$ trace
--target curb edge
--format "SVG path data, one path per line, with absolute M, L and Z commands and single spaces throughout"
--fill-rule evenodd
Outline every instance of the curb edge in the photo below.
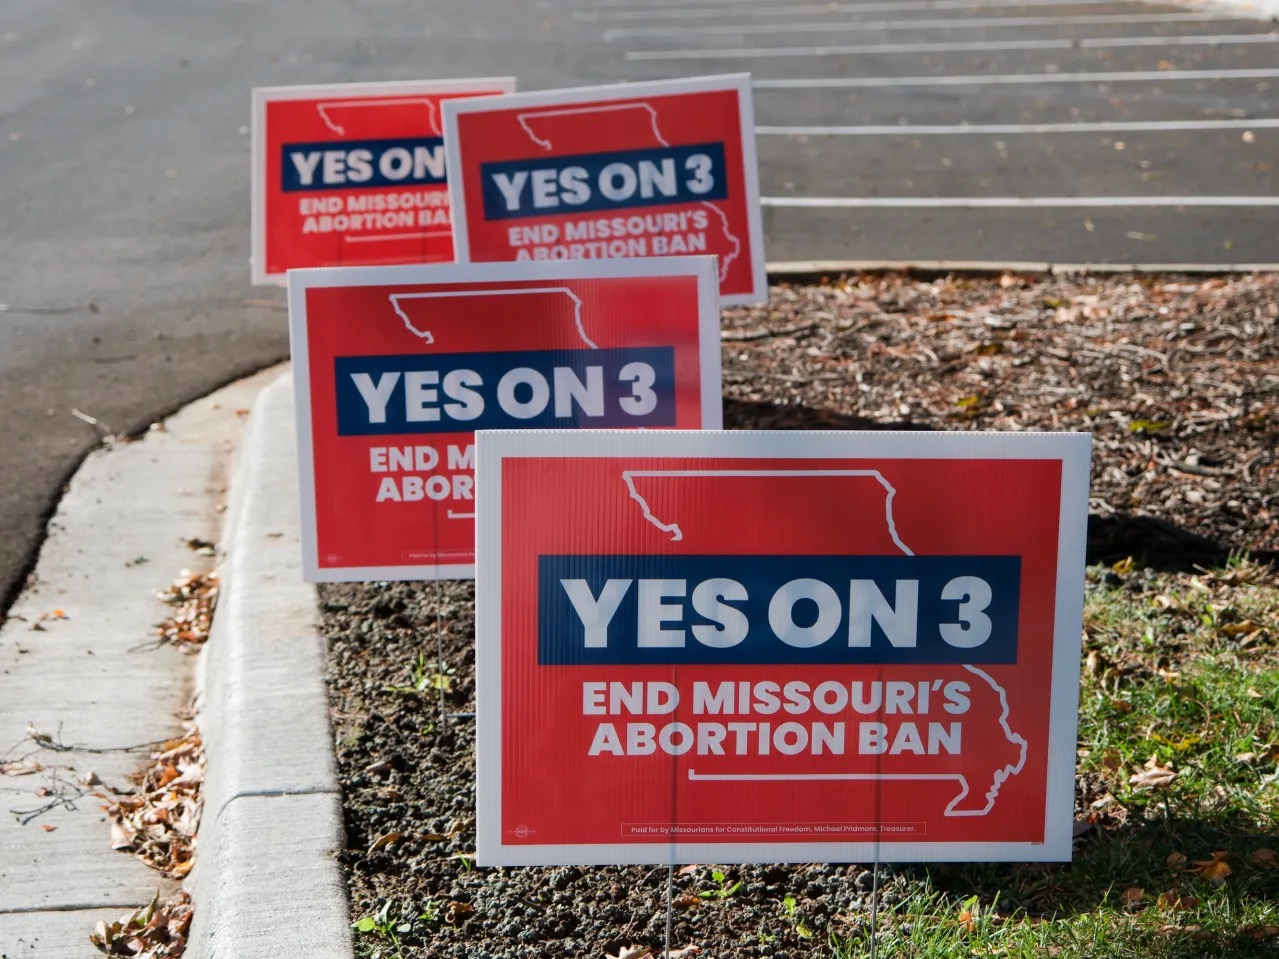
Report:
M 324 674 L 326 659 L 314 587 L 301 579 L 291 373 L 261 390 L 236 457 L 223 530 L 220 600 L 210 638 L 202 652 L 198 677 L 199 717 L 207 758 L 204 810 L 195 869 L 187 883 L 196 906 L 187 954 L 190 959 L 275 959 L 300 955 L 313 959 L 350 959 L 353 955 L 347 888 L 336 855 L 345 846 L 341 799 L 335 771 Z

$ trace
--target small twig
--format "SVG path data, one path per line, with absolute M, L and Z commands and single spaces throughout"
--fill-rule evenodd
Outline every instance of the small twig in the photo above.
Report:
M 74 784 L 60 778 L 55 770 L 50 772 L 50 781 L 57 791 L 47 790 L 55 797 L 47 803 L 35 809 L 26 810 L 10 809 L 10 813 L 16 817 L 20 825 L 25 826 L 46 813 L 60 807 L 73 811 L 77 809 L 75 802 L 85 796 L 85 790 Z M 68 795 L 67 789 L 74 791 L 74 795 Z
M 70 408 L 71 415 L 92 426 L 99 431 L 103 438 L 109 438 L 114 436 L 114 431 L 110 429 L 107 425 L 98 419 L 83 412 L 75 408 Z
M 62 743 L 60 739 L 61 725 L 57 734 L 52 736 L 29 727 L 26 739 L 35 744 L 40 748 L 53 752 L 64 753 L 108 754 L 122 752 L 133 752 L 162 745 L 170 740 L 167 739 L 140 743 L 132 745 L 116 747 L 91 747 L 83 745 L 70 745 Z

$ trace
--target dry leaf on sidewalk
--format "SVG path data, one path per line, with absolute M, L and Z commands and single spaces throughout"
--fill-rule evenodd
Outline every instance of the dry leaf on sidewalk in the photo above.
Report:
M 0 775 L 16 777 L 34 774 L 43 771 L 45 767 L 35 760 L 29 759 L 25 760 L 16 760 L 9 762 L 0 761 Z

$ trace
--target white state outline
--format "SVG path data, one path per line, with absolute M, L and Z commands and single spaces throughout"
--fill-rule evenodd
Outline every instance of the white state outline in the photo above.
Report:
M 690 767 L 689 780 L 707 779 L 737 781 L 832 780 L 954 780 L 960 782 L 961 790 L 944 809 L 944 816 L 977 816 L 990 814 L 1004 781 L 1023 770 L 1030 744 L 1008 725 L 1009 708 L 1005 690 L 988 673 L 968 664 L 960 664 L 965 669 L 981 677 L 998 694 L 1002 708 L 999 721 L 1009 742 L 1020 748 L 1018 762 L 994 771 L 992 788 L 984 795 L 988 803 L 982 811 L 966 810 L 956 811 L 954 807 L 966 797 L 970 790 L 967 776 L 960 774 L 880 774 L 872 773 L 836 774 L 696 774 Z M 681 541 L 684 533 L 677 522 L 665 523 L 653 514 L 647 501 L 635 488 L 634 477 L 714 477 L 718 478 L 811 477 L 858 477 L 875 479 L 886 492 L 884 507 L 886 527 L 895 545 L 907 556 L 917 555 L 899 538 L 893 511 L 896 489 L 879 470 L 623 470 L 622 477 L 630 495 L 640 506 L 644 519 L 661 531 L 670 534 L 670 542 Z
M 838 476 L 875 478 L 886 491 L 885 518 L 891 538 L 903 553 L 909 556 L 915 555 L 898 537 L 892 510 L 892 503 L 897 491 L 878 470 L 775 470 L 625 470 L 622 475 L 631 497 L 639 503 L 645 519 L 661 530 L 672 534 L 671 541 L 680 541 L 684 535 L 678 523 L 666 524 L 653 515 L 645 499 L 635 488 L 632 481 L 634 477 L 655 476 L 716 476 L 728 478 L 788 476 L 792 477 L 813 476 Z
M 1030 746 L 1025 738 L 1011 729 L 1008 723 L 1009 708 L 1005 689 L 980 668 L 967 664 L 961 664 L 964 669 L 982 678 L 997 693 L 1002 707 L 999 722 L 1009 742 L 1019 747 L 1019 759 L 1015 765 L 1006 765 L 994 771 L 991 788 L 985 793 L 986 805 L 982 810 L 955 810 L 956 806 L 968 796 L 970 789 L 967 776 L 957 773 L 919 773 L 779 774 L 697 774 L 691 767 L 688 771 L 689 781 L 956 781 L 960 786 L 960 791 L 943 810 L 945 817 L 972 817 L 988 815 L 992 811 L 1003 783 L 1023 770 Z
M 623 83 L 526 93 L 511 93 L 501 98 L 501 104 L 483 104 L 480 98 L 451 99 L 442 102 L 446 162 L 449 170 L 462 171 L 464 167 L 458 129 L 458 116 L 476 112 L 517 111 L 530 107 L 568 107 L 600 101 L 622 101 L 720 91 L 732 91 L 737 93 L 743 170 L 743 190 L 746 214 L 746 237 L 737 240 L 746 244 L 750 254 L 751 274 L 750 288 L 744 292 L 718 296 L 721 306 L 766 304 L 768 300 L 768 283 L 765 265 L 763 219 L 760 197 L 751 78 L 747 72 L 680 79 Z M 452 211 L 455 255 L 459 263 L 472 261 L 463 175 L 449 178 L 449 192 Z M 727 228 L 726 214 L 716 208 L 724 220 L 726 234 L 733 235 Z
M 526 121 L 532 118 L 611 112 L 641 109 L 649 114 L 651 129 L 654 137 L 662 147 L 672 147 L 659 129 L 657 109 L 646 101 L 553 110 L 536 111 L 516 114 L 517 122 L 535 144 L 548 151 L 554 148 L 552 143 L 537 136 L 531 129 Z M 733 247 L 733 253 L 719 259 L 719 282 L 724 283 L 732 263 L 738 259 L 742 250 L 742 242 L 730 228 L 726 213 L 713 201 L 696 201 L 718 216 L 724 234 Z
M 574 323 L 581 339 L 590 349 L 599 350 L 598 346 L 586 333 L 582 312 L 583 305 L 581 299 L 569 287 L 527 287 L 523 288 L 506 288 L 495 290 L 475 290 L 405 293 L 388 294 L 388 298 L 394 311 L 409 332 L 421 339 L 424 343 L 435 344 L 435 338 L 430 330 L 419 330 L 400 305 L 400 300 L 449 299 L 463 297 L 483 297 L 528 294 L 561 293 L 567 296 L 573 304 Z M 445 512 L 448 519 L 475 519 L 475 512 L 460 512 L 450 509 Z
M 391 99 L 417 95 L 477 94 L 477 100 L 486 96 L 512 94 L 516 87 L 516 78 L 507 76 L 435 80 L 368 82 L 257 87 L 251 90 L 250 193 L 251 220 L 250 239 L 250 279 L 252 285 L 287 286 L 287 273 L 267 273 L 265 265 L 266 247 L 266 122 L 267 106 L 271 103 L 331 97 L 335 99 L 385 97 Z
M 427 343 L 435 343 L 433 334 L 428 330 L 418 330 L 411 320 L 400 307 L 400 300 L 438 299 L 455 298 L 501 296 L 520 294 L 563 293 L 573 302 L 574 321 L 580 337 L 591 349 L 599 349 L 598 345 L 587 335 L 583 321 L 581 300 L 569 287 L 529 287 L 527 288 L 506 288 L 494 290 L 477 290 L 401 293 L 389 294 L 388 297 L 394 310 L 409 331 Z
M 341 126 L 327 114 L 326 110 L 336 108 L 362 108 L 386 105 L 390 97 L 380 99 L 347 99 L 316 103 L 316 108 L 322 120 L 329 129 L 340 136 L 345 136 L 346 128 Z M 395 103 L 408 104 L 421 104 L 426 107 L 433 133 L 442 137 L 439 114 L 435 107 L 435 103 L 430 97 L 404 97 L 395 99 Z
M 630 435 L 606 431 L 483 431 L 477 435 L 477 863 L 486 866 L 780 862 L 952 862 L 975 861 L 1032 862 L 1069 861 L 1072 852 L 1073 800 L 1091 435 L 1083 433 L 776 431 L 708 431 L 689 433 L 662 430 Z M 506 460 L 566 460 L 605 458 L 634 462 L 645 459 L 690 460 L 931 460 L 943 471 L 947 460 L 995 459 L 1057 461 L 1061 466 L 1059 501 L 1048 722 L 1043 841 L 930 841 L 888 838 L 874 841 L 758 842 L 743 843 L 666 841 L 590 844 L 509 844 L 501 831 L 503 712 L 502 690 L 503 474 Z
M 381 106 L 389 101 L 385 99 L 356 99 L 354 100 L 338 100 L 315 104 L 316 108 L 322 120 L 329 129 L 340 136 L 344 136 L 347 130 L 338 124 L 326 113 L 326 109 L 335 108 L 355 108 Z M 340 242 L 359 243 L 384 242 L 408 239 L 417 239 L 435 236 L 451 236 L 452 230 L 429 230 L 367 236 L 351 236 L 344 233 L 339 235 Z M 407 97 L 394 99 L 396 103 L 421 104 L 427 108 L 430 123 L 433 133 L 442 137 L 442 132 L 439 114 L 435 107 L 436 102 L 428 98 L 416 98 Z
M 312 438 L 310 363 L 306 293 L 311 289 L 543 282 L 673 277 L 689 277 L 696 282 L 699 401 L 702 429 L 719 430 L 723 422 L 721 353 L 719 331 L 718 283 L 714 256 L 673 256 L 658 258 L 532 262 L 417 264 L 359 267 L 326 267 L 289 270 L 287 279 L 288 311 L 298 465 L 298 498 L 300 514 L 303 580 L 307 582 L 346 582 L 410 580 L 475 579 L 475 563 L 425 563 L 402 562 L 381 566 L 320 566 L 315 479 L 316 468 Z

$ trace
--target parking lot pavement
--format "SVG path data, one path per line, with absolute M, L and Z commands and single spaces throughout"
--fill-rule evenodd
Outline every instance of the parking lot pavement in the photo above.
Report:
M 1279 104 L 1279 30 L 1273 22 L 1231 8 L 1096 0 L 842 0 L 822 4 L 804 0 L 546 0 L 541 7 L 573 21 L 573 29 L 608 45 L 623 79 L 747 71 L 754 77 L 757 133 L 769 261 L 851 260 L 901 262 L 976 261 L 1132 265 L 1264 265 L 1279 262 Z

